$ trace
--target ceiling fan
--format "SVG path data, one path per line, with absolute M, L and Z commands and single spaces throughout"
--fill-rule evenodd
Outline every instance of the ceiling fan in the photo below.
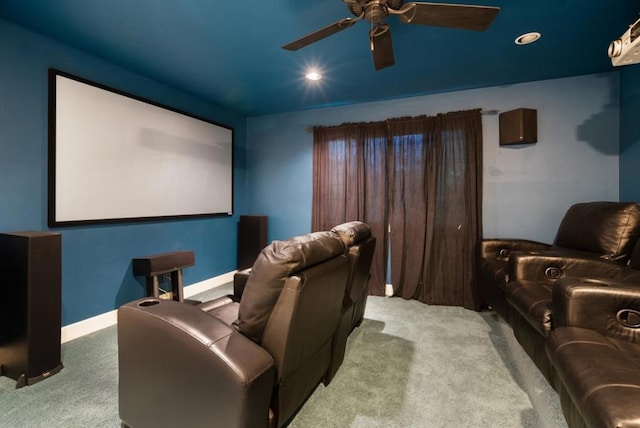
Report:
M 479 31 L 485 31 L 490 25 L 500 9 L 496 7 L 454 4 L 414 2 L 405 3 L 404 0 L 342 0 L 356 18 L 345 18 L 281 47 L 286 50 L 295 51 L 325 38 L 352 26 L 357 22 L 363 19 L 371 24 L 369 35 L 370 43 L 375 69 L 379 70 L 394 65 L 395 62 L 389 25 L 384 22 L 387 16 L 396 14 L 403 23 L 411 24 L 437 26 Z

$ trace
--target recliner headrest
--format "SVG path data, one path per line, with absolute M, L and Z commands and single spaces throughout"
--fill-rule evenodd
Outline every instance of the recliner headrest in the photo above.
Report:
M 259 344 L 269 318 L 281 292 L 286 278 L 298 272 L 344 253 L 345 248 L 343 243 L 335 233 L 325 231 L 292 238 L 285 241 L 274 241 L 262 250 L 254 264 L 244 290 L 240 303 L 237 320 L 233 325 L 243 334 Z
M 554 244 L 557 246 L 596 253 L 607 259 L 624 260 L 628 259 L 635 243 L 640 235 L 640 204 L 636 203 L 606 202 L 591 202 L 576 204 L 570 207 L 560 224 Z
M 359 221 L 352 221 L 338 225 L 332 228 L 331 232 L 338 234 L 338 235 L 346 247 L 349 247 L 370 237 L 371 235 L 371 229 L 367 224 Z

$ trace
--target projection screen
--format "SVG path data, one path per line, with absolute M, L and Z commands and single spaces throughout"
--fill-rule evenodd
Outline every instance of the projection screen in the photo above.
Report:
M 232 215 L 233 195 L 233 128 L 199 118 L 86 80 L 54 69 L 49 69 L 49 226 L 54 227 L 92 223 L 103 223 L 206 216 Z

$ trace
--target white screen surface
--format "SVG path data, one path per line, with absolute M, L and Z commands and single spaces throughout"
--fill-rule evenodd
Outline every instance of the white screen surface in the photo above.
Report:
M 56 156 L 49 162 L 55 172 L 50 189 L 50 223 L 56 224 L 208 215 L 232 214 L 232 164 L 233 130 L 225 127 L 105 89 L 56 73 L 55 78 L 55 139 L 50 146 L 50 156 Z

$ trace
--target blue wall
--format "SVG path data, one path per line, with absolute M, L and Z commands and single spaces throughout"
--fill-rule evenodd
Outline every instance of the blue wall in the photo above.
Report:
M 638 183 L 638 171 L 640 163 L 640 65 L 629 65 L 621 68 L 620 124 L 620 199 L 624 201 L 640 201 L 640 187 Z
M 551 242 L 564 212 L 572 203 L 593 200 L 618 200 L 619 104 L 619 72 L 605 74 L 591 75 L 401 99 L 379 102 L 247 118 L 247 199 L 249 212 L 269 215 L 271 239 L 280 239 L 310 231 L 312 184 L 312 135 L 306 128 L 316 125 L 332 125 L 348 122 L 381 120 L 392 117 L 410 116 L 476 108 L 505 111 L 522 107 L 538 109 L 538 144 L 517 147 L 498 147 L 498 115 L 483 116 L 484 150 L 484 201 L 483 216 L 485 237 L 519 237 Z
M 185 270 L 185 284 L 190 284 L 236 269 L 236 215 L 245 212 L 245 172 L 246 118 L 195 97 L 175 90 L 4 21 L 0 19 L 0 232 L 23 230 L 47 230 L 47 69 L 53 67 L 235 128 L 234 217 L 56 229 L 63 234 L 63 325 L 112 310 L 124 303 L 144 295 L 143 280 L 132 277 L 131 261 L 133 257 L 181 249 L 195 250 L 196 266 Z

